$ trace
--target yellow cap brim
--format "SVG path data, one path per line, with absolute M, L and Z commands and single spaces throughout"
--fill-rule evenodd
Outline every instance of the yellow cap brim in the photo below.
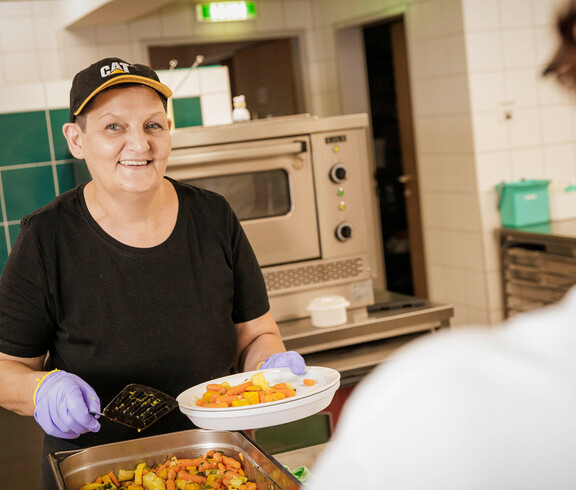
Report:
M 109 80 L 101 85 L 89 95 L 74 113 L 74 116 L 78 116 L 90 100 L 91 100 L 100 92 L 107 88 L 118 84 L 127 83 L 136 83 L 148 86 L 154 89 L 168 99 L 173 95 L 171 89 L 165 85 L 159 82 L 149 78 L 135 75 L 122 75 Z

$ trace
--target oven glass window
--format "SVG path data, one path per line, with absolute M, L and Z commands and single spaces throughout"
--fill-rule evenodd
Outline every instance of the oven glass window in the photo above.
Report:
M 198 187 L 213 191 L 222 195 L 226 198 L 241 221 L 286 215 L 291 209 L 291 202 L 288 173 L 281 169 L 267 171 L 227 175 L 194 179 L 187 179 L 188 183 Z

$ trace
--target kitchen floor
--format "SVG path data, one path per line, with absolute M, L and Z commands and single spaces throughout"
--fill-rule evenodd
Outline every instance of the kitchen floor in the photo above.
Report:
M 20 489 L 24 488 L 39 489 L 41 481 L 40 477 L 41 467 L 41 448 L 42 430 L 33 417 L 21 416 L 0 407 L 0 459 L 2 466 L 1 489 Z

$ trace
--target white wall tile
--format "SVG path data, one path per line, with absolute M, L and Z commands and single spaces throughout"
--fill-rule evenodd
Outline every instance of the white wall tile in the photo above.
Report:
M 478 186 L 478 192 L 493 192 L 497 184 L 503 181 L 508 181 L 512 180 L 512 170 L 510 154 L 507 150 L 503 151 L 476 153 L 476 170 Z
M 50 108 L 69 108 L 69 94 L 71 86 L 71 80 L 63 80 L 61 81 L 53 81 L 45 83 L 46 98 L 47 106 Z
M 24 80 L 28 82 L 40 82 L 40 74 L 38 65 L 36 52 L 4 52 L 3 63 L 5 71 L 4 78 L 7 85 L 12 85 L 19 84 Z
M 574 104 L 576 97 L 572 90 L 559 84 L 557 80 L 552 76 L 548 76 L 538 81 L 537 87 L 539 100 L 541 105 L 567 103 Z
M 65 78 L 72 79 L 77 72 L 85 68 L 94 62 L 100 59 L 97 46 L 88 44 L 77 44 L 79 45 L 65 47 L 61 50 L 64 63 L 63 69 Z
M 535 56 L 538 67 L 544 68 L 552 59 L 558 48 L 558 38 L 554 26 L 550 25 L 533 27 L 533 29 L 535 44 Z M 540 73 L 543 70 L 539 69 Z
M 505 81 L 503 72 L 485 72 L 483 73 L 474 73 L 469 75 L 470 91 L 470 99 L 472 111 L 493 111 L 499 108 L 502 101 L 506 98 L 505 93 Z
M 576 173 L 574 147 L 574 142 L 551 145 L 546 145 L 543 149 L 545 174 L 544 172 L 543 177 L 557 181 L 569 183 L 574 181 Z
M 500 16 L 502 28 L 531 26 L 534 22 L 532 5 L 531 5 L 525 0 L 504 0 L 500 2 Z
M 419 162 L 420 187 L 426 190 L 456 192 L 474 192 L 477 186 L 474 162 L 473 154 L 430 154 L 425 156 L 423 160 Z
M 524 69 L 519 69 L 507 70 L 503 72 L 505 84 L 505 97 L 501 100 L 513 101 L 516 108 L 528 107 L 532 107 L 539 104 L 538 95 L 538 84 L 540 77 L 534 68 L 528 68 Z
M 540 113 L 537 109 L 527 109 L 519 108 L 514 110 L 512 118 L 506 121 L 505 125 L 508 130 L 510 145 L 513 148 L 528 147 L 540 144 L 542 141 L 542 121 Z
M 336 65 L 334 60 L 328 60 L 326 61 L 319 61 L 310 64 L 309 76 L 310 88 L 317 92 L 333 92 L 338 90 L 338 74 Z
M 123 24 L 110 24 L 106 23 L 106 24 L 97 25 L 95 28 L 96 38 L 98 43 L 123 43 L 127 42 L 131 40 L 131 31 Z
M 493 228 L 488 231 L 484 231 L 481 236 L 483 251 L 483 260 L 485 265 L 485 269 L 491 274 L 496 274 L 500 276 L 501 272 L 500 241 L 499 235 Z M 492 288 L 488 287 L 489 291 Z
M 161 17 L 158 13 L 154 13 L 139 18 L 129 23 L 129 27 L 131 38 L 135 40 L 144 40 L 145 42 L 149 42 L 153 44 L 153 42 L 148 40 L 158 39 L 161 38 L 162 28 L 162 22 Z
M 35 49 L 41 50 L 50 49 L 57 49 L 59 46 L 57 32 L 54 28 L 55 20 L 53 16 L 35 16 L 33 19 L 33 28 L 35 33 L 34 37 Z
M 464 277 L 464 286 L 463 303 L 470 306 L 475 307 L 482 310 L 486 308 L 488 296 L 487 295 L 487 287 L 485 277 L 483 271 L 463 269 L 462 274 Z
M 60 45 L 64 47 L 76 47 L 80 45 L 87 45 L 95 50 L 97 42 L 96 37 L 96 29 L 92 26 L 86 26 L 82 28 L 76 28 L 58 29 L 57 34 Z
M 319 115 L 328 117 L 342 114 L 340 96 L 339 92 L 322 92 L 320 93 L 313 93 L 310 102 L 311 109 L 309 112 L 313 115 Z
M 0 17 L 0 47 L 5 52 L 20 52 L 35 49 L 35 37 L 33 25 L 31 17 Z
M 0 17 L 17 16 L 25 16 L 31 14 L 31 1 L 21 1 L 13 0 L 11 1 L 4 1 L 0 2 Z
M 457 33 L 444 38 L 443 39 L 443 44 L 442 48 L 445 52 L 447 57 L 447 74 L 461 74 L 467 72 L 467 57 L 465 39 L 464 35 L 461 33 Z
M 469 32 L 466 37 L 467 49 L 467 56 L 468 68 L 471 73 L 479 72 L 489 70 L 497 70 L 502 69 L 504 65 L 503 50 L 502 42 L 500 32 L 496 31 Z
M 472 116 L 474 137 L 474 145 L 477 152 L 505 150 L 509 144 L 506 122 L 503 118 L 500 112 L 493 111 L 488 113 L 477 113 Z
M 65 6 L 66 0 L 43 0 L 41 1 L 34 1 L 30 2 L 30 7 L 31 11 L 34 16 L 52 16 L 57 13 L 59 8 Z
M 542 139 L 543 143 L 553 143 L 573 141 L 574 137 L 573 116 L 574 107 L 566 106 L 554 106 L 550 107 L 541 107 L 542 133 Z
M 454 238 L 454 245 L 452 251 L 457 259 L 457 265 L 460 267 L 475 271 L 476 272 L 482 272 L 486 265 L 484 259 L 484 251 L 482 239 L 482 235 L 477 232 L 456 232 Z
M 512 171 L 512 180 L 531 179 L 537 179 L 544 175 L 545 175 L 545 168 L 544 157 L 542 149 L 540 146 L 532 146 L 534 147 L 512 150 L 510 151 Z
M 166 37 L 190 36 L 193 31 L 193 20 L 194 10 L 183 4 L 175 3 L 176 4 L 168 5 L 160 10 L 160 18 L 162 29 L 162 34 Z
M 58 49 L 50 49 L 39 52 L 37 57 L 38 61 L 39 80 L 57 80 L 65 78 L 61 68 L 62 64 L 61 53 Z
M 499 210 L 499 197 L 495 189 L 488 193 L 481 194 L 479 197 L 479 203 L 481 218 L 481 229 L 484 231 L 492 231 L 501 227 L 501 222 Z
M 129 62 L 139 62 L 136 58 L 133 44 L 129 42 L 122 43 L 121 41 L 117 43 L 103 43 L 98 45 L 97 54 L 97 59 L 101 59 L 111 57 L 115 57 L 123 59 Z M 96 61 L 97 60 L 93 60 L 89 62 Z
M 280 30 L 285 29 L 285 19 L 282 1 L 278 0 L 276 1 L 272 1 L 262 2 L 258 4 L 258 16 L 254 22 L 256 31 L 260 32 L 264 32 L 272 30 Z
M 441 0 L 441 15 L 443 23 L 444 34 L 463 33 L 463 4 L 462 0 Z
M 333 58 L 334 51 L 333 50 L 336 45 L 336 39 L 334 30 L 331 28 L 322 28 L 320 29 L 315 29 L 310 35 L 306 35 L 305 40 L 305 53 L 309 62 L 314 62 Z
M 498 28 L 500 24 L 499 0 L 466 0 L 462 2 L 464 22 L 465 29 L 469 31 Z
M 44 110 L 46 107 L 46 101 L 43 84 L 39 82 L 24 84 L 21 83 L 17 85 L 0 87 L 0 113 L 7 113 Z
M 311 7 L 311 0 L 291 0 L 289 1 L 283 1 L 284 5 L 285 25 L 287 29 L 302 28 L 312 28 L 315 24 L 315 16 Z
M 418 23 L 418 36 L 423 39 L 441 36 L 445 34 L 445 28 L 444 28 L 442 3 L 439 1 L 430 1 L 426 2 L 422 2 L 414 5 L 410 12 L 415 16 Z
M 464 114 L 463 115 L 428 117 L 421 117 L 416 120 L 416 130 L 418 141 L 417 141 L 419 152 L 426 153 L 463 152 L 469 151 L 472 147 L 472 130 L 468 116 Z
M 495 313 L 498 317 L 494 321 L 501 321 L 503 318 L 503 292 L 501 272 L 499 271 L 494 271 L 487 273 L 485 279 L 487 292 L 485 309 Z
M 535 41 L 532 29 L 511 29 L 502 31 L 502 45 L 504 60 L 504 68 L 517 68 L 530 67 L 534 66 L 536 62 Z
M 534 23 L 537 25 L 550 25 L 554 23 L 559 8 L 563 7 L 567 3 L 563 0 L 530 0 L 530 6 L 534 14 Z
M 434 38 L 416 42 L 411 46 L 410 55 L 410 59 L 411 73 L 417 78 L 422 78 L 442 76 L 455 72 L 450 67 L 457 62 L 450 57 L 450 49 L 451 38 Z

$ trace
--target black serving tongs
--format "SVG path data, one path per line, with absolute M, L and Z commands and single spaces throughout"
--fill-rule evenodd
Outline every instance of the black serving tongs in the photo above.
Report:
M 140 384 L 129 384 L 107 405 L 101 413 L 93 413 L 105 417 L 112 421 L 122 424 L 135 429 L 142 430 L 148 427 L 175 408 L 179 404 L 174 398 L 156 389 Z

